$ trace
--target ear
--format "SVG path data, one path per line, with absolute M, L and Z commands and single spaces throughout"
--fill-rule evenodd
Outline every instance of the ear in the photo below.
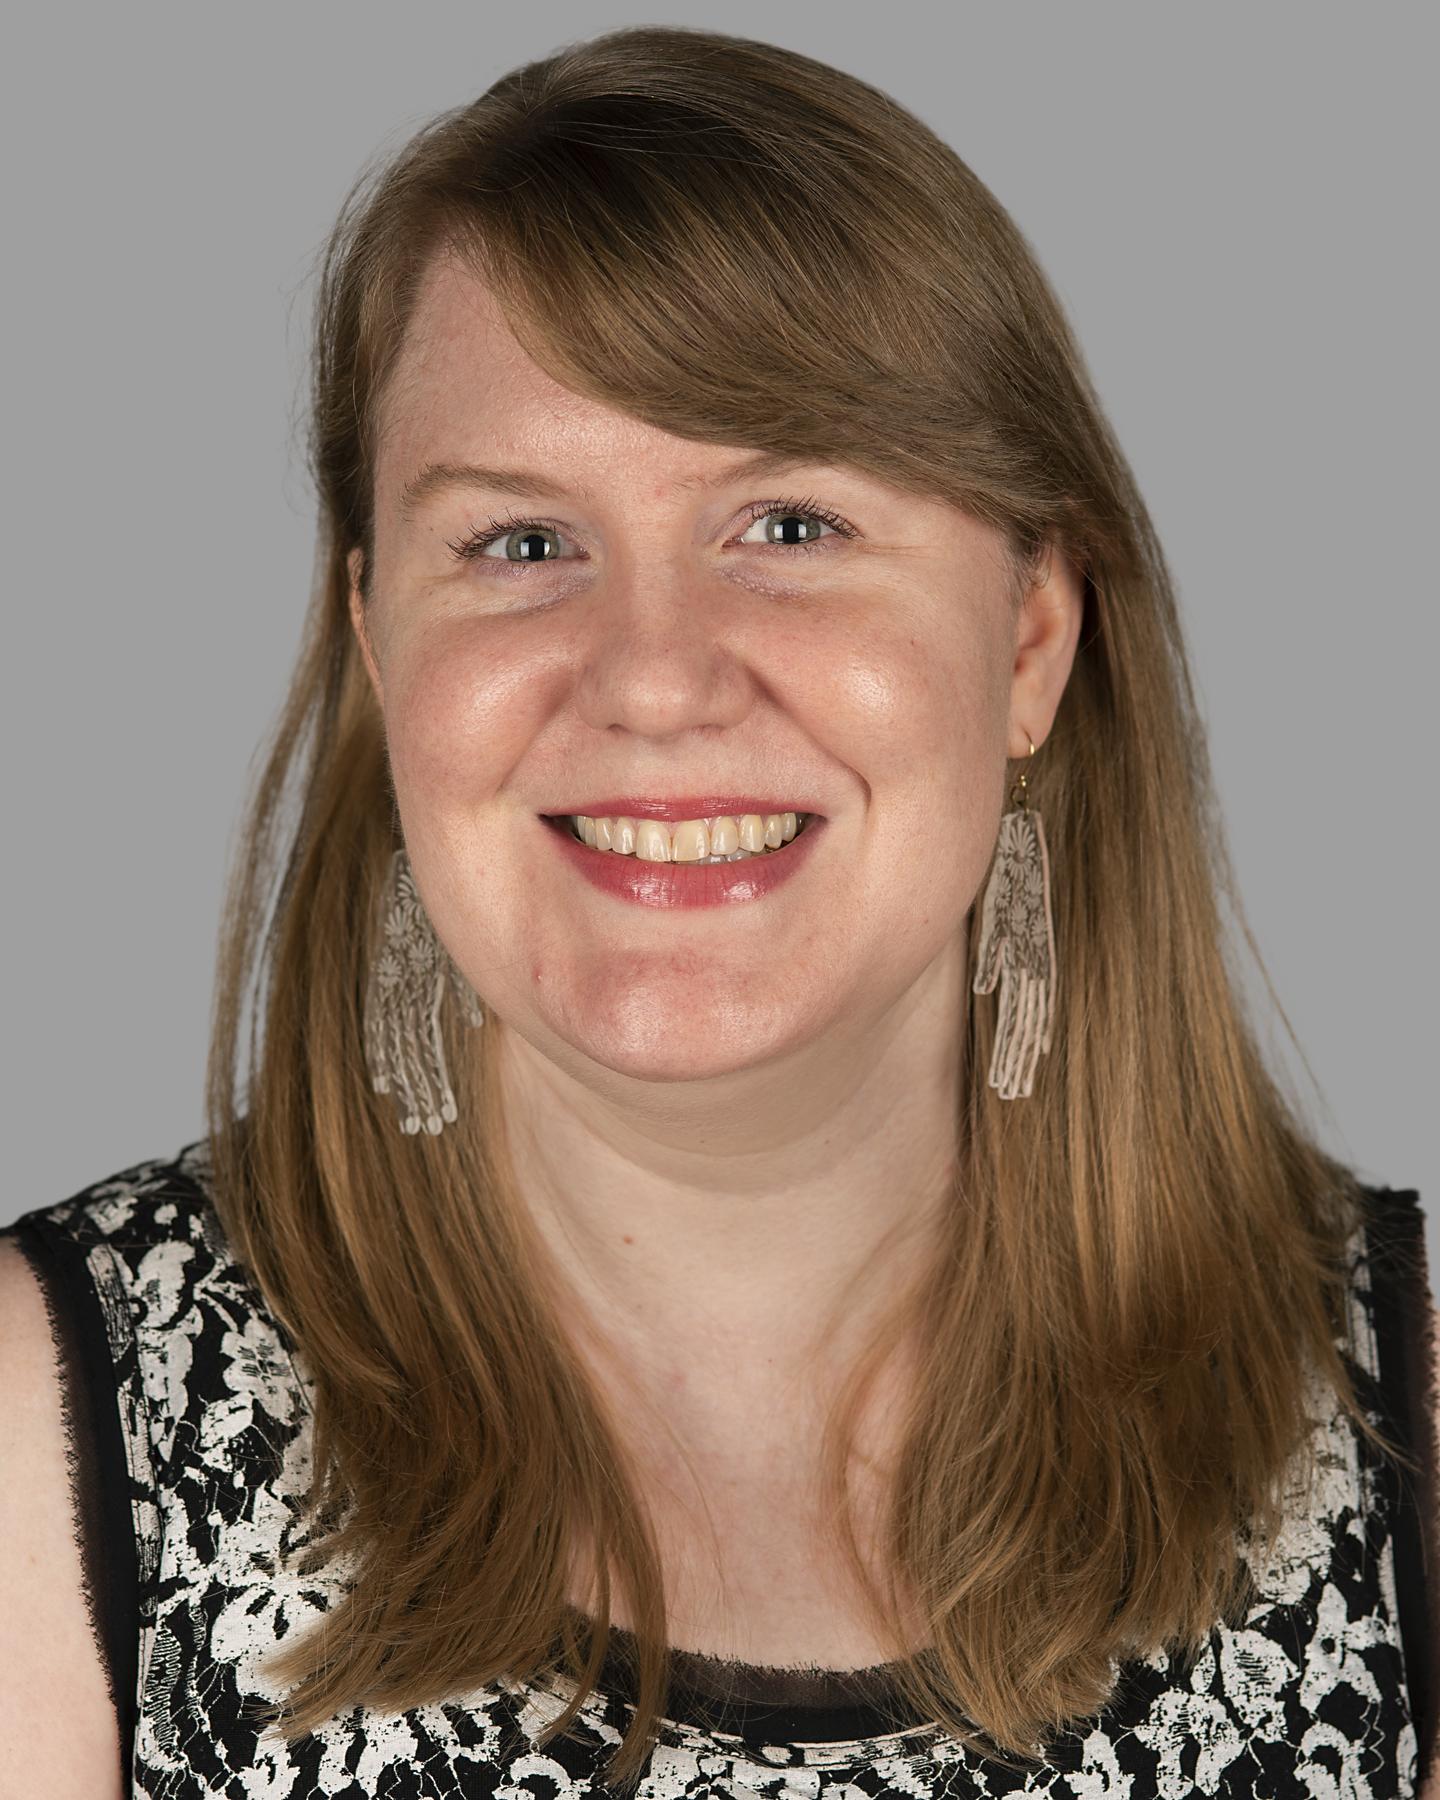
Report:
M 364 598 L 361 589 L 361 578 L 363 570 L 363 552 L 356 546 L 347 555 L 347 569 L 349 577 L 349 615 L 360 649 L 363 661 L 377 699 L 383 709 L 384 698 L 383 689 L 367 626 Z
M 1084 580 L 1071 558 L 1056 544 L 1050 544 L 1037 581 L 1026 592 L 1018 612 L 1014 660 L 1012 669 L 1008 753 L 1011 758 L 1027 758 L 1032 739 L 1038 748 L 1050 732 L 1076 654 L 1084 611 Z

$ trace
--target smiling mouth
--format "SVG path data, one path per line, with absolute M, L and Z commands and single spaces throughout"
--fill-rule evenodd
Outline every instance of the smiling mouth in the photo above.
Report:
M 815 814 L 787 812 L 766 814 L 716 815 L 705 818 L 671 822 L 642 818 L 593 818 L 586 815 L 547 816 L 545 823 L 565 832 L 598 853 L 633 857 L 639 861 L 712 866 L 781 853 L 805 829 Z

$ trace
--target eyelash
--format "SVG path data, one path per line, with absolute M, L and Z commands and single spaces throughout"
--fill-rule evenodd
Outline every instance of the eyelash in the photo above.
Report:
M 449 541 L 448 547 L 457 558 L 463 560 L 477 559 L 489 544 L 516 531 L 529 530 L 560 530 L 552 521 L 512 514 L 502 519 L 491 518 L 485 527 L 477 528 L 460 539 Z M 854 527 L 838 513 L 812 498 L 796 501 L 782 498 L 751 504 L 744 529 L 748 529 L 758 519 L 773 513 L 792 514 L 817 519 L 830 526 L 838 535 L 848 538 L 856 535 Z M 507 559 L 486 559 L 496 562 L 507 576 L 523 573 L 559 559 L 542 559 L 539 563 L 513 562 Z M 810 554 L 826 541 L 823 537 L 799 544 L 768 544 L 767 549 L 784 553 Z

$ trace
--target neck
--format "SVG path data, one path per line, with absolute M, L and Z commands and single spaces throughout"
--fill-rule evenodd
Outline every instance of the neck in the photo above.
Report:
M 964 943 L 958 941 L 882 1016 L 855 1021 L 763 1067 L 688 1082 L 646 1083 L 606 1071 L 562 1069 L 515 1033 L 505 1036 L 499 1071 L 517 1183 L 562 1283 L 589 1327 L 629 1365 L 646 1367 L 663 1388 L 712 1371 L 740 1389 L 752 1378 L 773 1386 L 799 1376 L 823 1350 L 840 1359 L 897 1299 L 933 1251 L 941 1208 L 950 1194 L 956 1144 L 956 1100 L 966 1001 Z

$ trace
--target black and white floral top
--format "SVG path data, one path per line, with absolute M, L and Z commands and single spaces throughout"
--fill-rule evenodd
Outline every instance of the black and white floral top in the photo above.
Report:
M 303 1359 L 231 1252 L 208 1198 L 204 1140 L 26 1214 L 11 1228 L 43 1281 L 61 1368 L 88 1601 L 113 1687 L 132 1794 L 154 1800 L 363 1800 L 444 1800 L 465 1795 L 554 1800 L 601 1790 L 604 1758 L 622 1736 L 628 1707 L 621 1665 L 612 1659 L 574 1734 L 537 1749 L 535 1735 L 563 1706 L 564 1684 L 500 1682 L 396 1714 L 356 1708 L 292 1746 L 250 1714 L 254 1701 L 279 1699 L 256 1668 L 276 1640 L 304 1627 L 334 1601 L 343 1571 L 299 1578 L 280 1559 L 305 1539 L 298 1504 L 310 1468 L 311 1394 Z M 776 1670 L 680 1652 L 671 1709 L 638 1791 L 641 1800 L 763 1795 L 785 1800 L 1032 1794 L 1110 1800 L 1207 1795 L 1389 1800 L 1414 1794 L 1434 1723 L 1436 1549 L 1427 1538 L 1434 1461 L 1413 1478 L 1378 1457 L 1317 1389 L 1310 1406 L 1322 1453 L 1313 1490 L 1292 1483 L 1286 1535 L 1242 1626 L 1216 1629 L 1198 1663 L 1184 1669 L 1163 1655 L 1119 1666 L 1107 1707 L 1069 1730 L 1043 1766 L 1011 1772 L 900 1710 L 883 1671 Z M 1363 1389 L 1376 1417 L 1413 1445 L 1424 1430 L 1427 1296 L 1417 1195 L 1375 1188 L 1372 1221 L 1354 1242 L 1351 1307 Z

